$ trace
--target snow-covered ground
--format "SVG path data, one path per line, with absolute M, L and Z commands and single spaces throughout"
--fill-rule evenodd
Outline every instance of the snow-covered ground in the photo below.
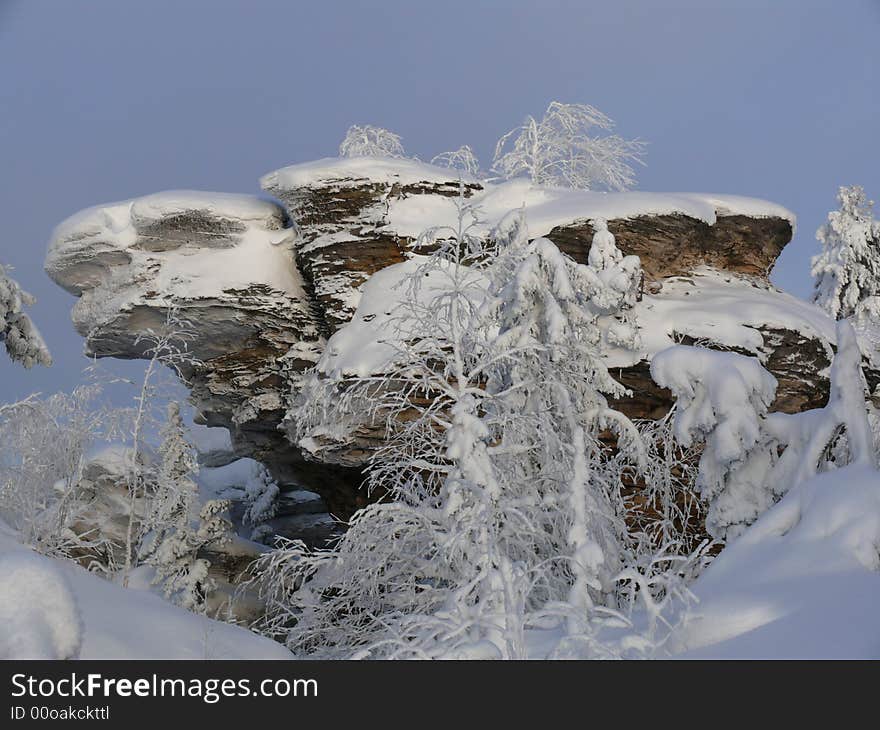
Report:
M 790 492 L 740 537 L 729 544 L 691 588 L 697 600 L 688 610 L 688 618 L 667 641 L 668 657 L 690 658 L 880 658 L 880 625 L 876 609 L 880 602 L 880 473 L 870 469 L 849 467 L 819 475 Z M 242 629 L 187 612 L 144 590 L 122 588 L 67 562 L 40 557 L 16 542 L 4 527 L 0 532 L 0 650 L 45 656 L 69 646 L 81 631 L 81 658 L 220 658 L 269 659 L 290 658 L 289 652 L 280 645 Z M 541 658 L 552 643 L 550 636 L 534 635 L 534 658 Z M 75 610 L 63 600 L 49 601 L 45 596 L 65 597 L 65 587 L 52 581 L 59 573 L 73 595 Z M 25 567 L 30 574 L 26 589 L 13 577 Z M 45 643 L 55 625 L 59 639 L 47 649 Z M 50 582 L 35 594 L 31 579 Z
M 63 658 L 76 643 L 75 636 L 81 638 L 80 659 L 286 659 L 292 656 L 283 646 L 242 628 L 210 619 L 174 606 L 147 590 L 127 589 L 91 574 L 74 564 L 37 555 L 16 542 L 6 528 L 0 524 L 0 650 L 1 658 Z
M 691 588 L 698 600 L 687 623 L 673 635 L 671 645 L 677 656 L 688 658 L 819 658 L 880 659 L 880 571 L 880 472 L 867 468 L 849 467 L 819 475 L 795 488 L 736 540 L 729 544 Z

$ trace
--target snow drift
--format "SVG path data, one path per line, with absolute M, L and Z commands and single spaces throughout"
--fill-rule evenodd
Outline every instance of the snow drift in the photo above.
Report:
M 0 657 L 12 659 L 59 659 L 79 657 L 85 659 L 289 659 L 290 653 L 278 644 L 239 627 L 185 611 L 146 591 L 123 588 L 88 572 L 74 564 L 37 555 L 15 541 L 0 524 Z

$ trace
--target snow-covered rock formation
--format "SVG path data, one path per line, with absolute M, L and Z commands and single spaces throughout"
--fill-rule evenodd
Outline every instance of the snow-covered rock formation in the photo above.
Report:
M 291 251 L 292 234 L 285 211 L 275 203 L 248 196 L 180 191 L 163 193 L 85 210 L 64 222 L 55 230 L 46 261 L 46 271 L 60 286 L 80 297 L 73 310 L 74 327 L 85 337 L 88 354 L 126 358 L 142 357 L 150 343 L 139 337 L 151 330 L 162 331 L 168 308 L 174 305 L 192 333 L 186 344 L 191 354 L 210 365 L 187 373 L 207 422 L 245 427 L 264 412 L 279 411 L 282 405 L 277 388 L 272 387 L 283 358 L 290 367 L 306 367 L 307 361 L 298 361 L 294 346 L 314 348 L 317 333 L 309 301 Z
M 524 178 L 496 184 L 465 178 L 466 195 L 481 209 L 480 228 L 487 233 L 507 212 L 525 206 L 531 237 L 546 236 L 580 263 L 586 263 L 593 232 L 590 221 L 599 217 L 606 219 L 624 255 L 640 255 L 648 281 L 657 282 L 669 276 L 687 274 L 701 265 L 754 276 L 765 282 L 774 261 L 791 238 L 795 222 L 793 214 L 781 206 L 752 198 L 698 194 L 606 193 L 534 186 Z M 349 320 L 360 298 L 359 288 L 373 272 L 404 260 L 414 240 L 427 227 L 453 223 L 456 215 L 453 198 L 459 194 L 457 172 L 411 160 L 361 157 L 328 159 L 287 167 L 262 177 L 262 188 L 285 203 L 301 233 L 296 246 L 301 270 L 323 305 L 322 328 L 327 335 Z
M 321 495 L 330 513 L 344 518 L 364 503 L 359 467 L 372 446 L 364 443 L 361 453 L 304 456 L 279 430 L 289 395 L 296 392 L 299 374 L 322 357 L 360 358 L 368 355 L 389 289 L 358 311 L 371 275 L 406 260 L 420 231 L 453 221 L 459 186 L 457 172 L 407 159 L 334 158 L 285 168 L 264 176 L 261 186 L 285 206 L 254 197 L 190 192 L 164 193 L 90 209 L 65 220 L 54 232 L 45 269 L 58 284 L 80 297 L 72 314 L 89 352 L 101 357 L 143 357 L 142 333 L 164 327 L 166 310 L 174 304 L 195 332 L 188 348 L 204 363 L 188 372 L 194 402 L 205 424 L 230 428 L 234 452 L 265 462 L 284 491 L 305 488 Z M 604 217 L 623 254 L 640 256 L 645 275 L 644 295 L 634 311 L 643 331 L 640 351 L 608 351 L 614 374 L 633 393 L 619 405 L 632 417 L 656 417 L 668 410 L 673 398 L 649 378 L 651 355 L 671 344 L 697 342 L 758 356 L 780 383 L 773 409 L 794 412 L 824 404 L 834 325 L 816 308 L 773 289 L 767 278 L 776 258 L 793 234 L 794 216 L 781 206 L 747 197 L 698 194 L 600 193 L 534 186 L 523 180 L 495 183 L 466 178 L 464 193 L 480 207 L 480 227 L 487 232 L 509 211 L 524 206 L 531 237 L 546 236 L 577 261 L 586 263 L 592 237 L 591 220 Z M 296 520 L 289 520 L 277 529 L 296 535 Z M 325 340 L 335 334 L 331 352 L 324 352 Z
M 165 330 L 167 309 L 174 306 L 190 333 L 185 346 L 204 365 L 183 366 L 203 423 L 233 429 L 235 442 L 244 454 L 252 455 L 284 448 L 284 438 L 273 429 L 283 414 L 283 398 L 288 389 L 285 373 L 298 372 L 311 365 L 321 348 L 310 298 L 295 262 L 292 249 L 293 231 L 282 206 L 252 196 L 174 191 L 88 209 L 69 218 L 55 229 L 45 263 L 46 272 L 62 287 L 79 297 L 72 314 L 75 327 L 86 339 L 86 352 L 100 357 L 143 358 L 150 343 L 142 335 Z

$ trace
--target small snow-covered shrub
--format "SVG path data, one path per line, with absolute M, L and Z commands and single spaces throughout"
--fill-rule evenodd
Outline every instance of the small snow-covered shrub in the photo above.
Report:
M 643 470 L 633 476 L 635 484 L 624 486 L 622 497 L 633 532 L 644 535 L 646 543 L 657 551 L 667 545 L 678 545 L 683 553 L 689 555 L 698 549 L 704 535 L 706 508 L 697 490 L 698 464 L 700 450 L 696 445 L 685 446 L 676 440 L 673 431 L 675 406 L 662 419 L 641 421 L 637 423 L 645 448 L 646 456 Z
M 829 402 L 825 407 L 796 414 L 768 413 L 776 391 L 776 381 L 755 358 L 696 347 L 674 346 L 654 356 L 650 373 L 657 384 L 671 389 L 677 400 L 673 426 L 676 439 L 686 447 L 704 442 L 696 488 L 708 503 L 707 530 L 711 536 L 727 539 L 737 536 L 791 488 L 819 472 L 848 464 L 874 465 L 876 461 L 861 368 L 861 356 L 853 327 L 844 319 L 837 324 L 837 352 L 831 365 Z
M 400 136 L 384 128 L 368 125 L 352 125 L 348 130 L 339 148 L 340 157 L 363 157 L 368 156 L 398 158 L 403 158 L 405 155 Z
M 68 581 L 59 569 L 48 559 L 23 551 L 18 551 L 0 556 L 0 659 L 72 659 L 78 657 L 83 637 L 83 626 L 76 600 Z
M 221 547 L 231 539 L 232 523 L 225 517 L 230 505 L 229 500 L 208 500 L 200 510 L 197 528 L 189 522 L 166 535 L 158 545 L 150 560 L 156 571 L 153 583 L 162 585 L 165 596 L 182 607 L 195 612 L 204 611 L 209 594 L 216 588 L 214 580 L 209 576 L 210 561 L 199 556 L 201 549 Z
M 162 431 L 163 438 L 159 451 L 162 459 L 155 478 L 155 487 L 146 489 L 148 506 L 140 530 L 137 559 L 155 568 L 153 583 L 162 586 L 165 596 L 184 608 L 195 611 L 202 611 L 208 596 L 215 586 L 208 574 L 210 562 L 198 554 L 205 548 L 223 545 L 230 539 L 231 523 L 224 517 L 230 503 L 226 500 L 211 500 L 205 503 L 198 514 L 198 488 L 193 478 L 198 469 L 194 448 L 185 438 L 185 428 L 178 403 L 172 402 L 168 406 L 166 423 Z
M 147 508 L 139 529 L 138 560 L 150 562 L 166 537 L 175 532 L 186 529 L 193 517 L 192 511 L 198 497 L 198 488 L 193 478 L 199 469 L 193 447 L 186 441 L 183 421 L 178 403 L 173 402 L 168 405 L 168 420 L 162 430 L 163 439 L 159 449 L 161 461 L 155 477 L 155 484 L 151 490 L 147 490 Z
M 613 128 L 615 122 L 593 106 L 581 104 L 565 104 L 553 101 L 539 121 L 529 115 L 523 124 L 511 130 L 501 137 L 496 146 L 493 169 L 507 179 L 526 174 L 537 185 L 554 185 L 579 189 L 621 191 L 633 187 L 636 181 L 632 164 L 643 164 L 642 155 L 646 144 L 637 140 L 626 140 L 615 134 L 596 135 L 592 130 L 597 129 L 607 133 Z

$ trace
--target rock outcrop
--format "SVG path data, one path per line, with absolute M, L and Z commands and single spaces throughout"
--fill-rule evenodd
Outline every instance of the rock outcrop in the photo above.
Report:
M 617 245 L 625 255 L 636 255 L 641 258 L 647 282 L 659 282 L 668 277 L 685 275 L 701 267 L 707 266 L 718 270 L 741 274 L 766 281 L 775 260 L 792 237 L 792 225 L 788 219 L 777 217 L 756 218 L 743 215 L 719 215 L 713 225 L 681 214 L 654 215 L 609 221 L 609 229 L 615 236 Z M 588 222 L 554 227 L 547 235 L 562 251 L 584 264 L 593 232 Z
M 453 222 L 460 183 L 469 201 L 480 206 L 481 227 L 486 233 L 506 212 L 524 205 L 532 236 L 545 235 L 577 260 L 585 262 L 592 235 L 590 221 L 602 216 L 625 254 L 640 255 L 646 276 L 646 292 L 635 313 L 641 319 L 646 347 L 636 353 L 609 352 L 613 372 L 633 393 L 619 404 L 631 416 L 655 418 L 669 409 L 671 397 L 649 379 L 648 363 L 653 353 L 673 342 L 695 341 L 758 355 L 780 382 L 777 409 L 793 412 L 823 404 L 834 326 L 817 309 L 773 289 L 766 278 L 776 258 L 793 233 L 793 216 L 777 205 L 745 198 L 689 194 L 599 193 L 535 188 L 523 181 L 496 184 L 470 179 L 459 181 L 454 172 L 408 160 L 328 159 L 271 173 L 262 179 L 263 188 L 285 206 L 256 198 L 205 193 L 165 193 L 84 211 L 57 227 L 45 265 L 50 277 L 80 298 L 73 310 L 74 324 L 86 340 L 87 352 L 102 357 L 142 358 L 149 355 L 143 334 L 165 328 L 170 308 L 190 323 L 189 350 L 201 363 L 184 369 L 201 422 L 230 429 L 235 454 L 263 461 L 289 495 L 305 488 L 323 500 L 306 507 L 345 518 L 366 501 L 359 489 L 360 467 L 382 434 L 365 434 L 364 444 L 305 455 L 278 429 L 302 371 L 317 362 L 328 338 L 353 319 L 365 284 L 376 272 L 404 261 L 421 229 Z M 277 532 L 300 537 L 320 521 L 299 502 L 273 523 Z
M 174 328 L 180 333 L 179 344 L 204 365 L 183 363 L 184 374 L 190 381 L 206 420 L 241 429 L 264 414 L 282 410 L 280 368 L 304 370 L 320 348 L 309 295 L 305 291 L 291 251 L 292 234 L 285 211 L 276 204 L 251 197 L 185 192 L 164 193 L 83 211 L 57 227 L 46 260 L 46 272 L 62 287 L 79 297 L 72 314 L 76 330 L 85 337 L 87 354 L 102 357 L 149 358 L 154 341 L 146 335 Z M 167 320 L 172 309 L 181 321 L 175 325 Z
M 377 169 L 375 165 L 362 166 L 357 163 L 364 158 L 356 158 L 341 165 L 330 164 L 327 168 L 314 170 L 310 166 L 287 168 L 266 175 L 261 181 L 262 187 L 269 193 L 283 201 L 292 215 L 298 231 L 297 258 L 300 269 L 312 288 L 323 333 L 328 336 L 350 320 L 357 306 L 359 287 L 375 272 L 404 259 L 413 237 L 398 233 L 388 225 L 389 202 L 417 196 L 452 197 L 458 195 L 459 188 L 454 176 L 448 171 L 438 177 L 436 169 L 427 175 L 423 174 L 426 166 L 400 159 Z M 478 183 L 467 183 L 466 190 L 469 195 L 482 189 Z

